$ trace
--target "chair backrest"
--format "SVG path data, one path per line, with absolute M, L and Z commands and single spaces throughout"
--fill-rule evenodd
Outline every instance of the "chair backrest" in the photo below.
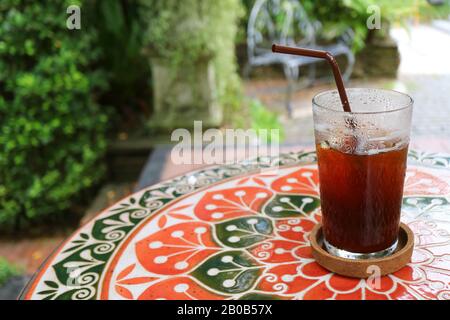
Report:
M 304 9 L 298 0 L 257 0 L 254 5 L 251 12 L 248 25 L 247 34 L 248 55 L 250 60 L 256 56 L 271 50 L 271 45 L 274 43 L 285 45 L 304 45 L 306 46 L 315 44 L 315 30 Z

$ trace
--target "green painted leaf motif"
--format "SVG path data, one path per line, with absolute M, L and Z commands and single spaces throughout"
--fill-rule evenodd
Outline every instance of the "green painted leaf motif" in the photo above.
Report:
M 73 252 L 64 259 L 52 265 L 57 281 L 62 284 L 68 286 L 72 286 L 82 279 L 85 274 L 90 273 L 96 273 L 100 274 L 105 263 L 103 255 L 94 253 L 96 245 L 95 244 L 86 247 L 81 250 Z M 89 275 L 88 279 L 92 279 Z M 84 284 L 88 285 L 85 281 Z
M 297 156 L 297 157 L 299 161 L 303 161 L 307 163 L 316 163 L 317 161 L 317 156 L 315 151 L 310 151 L 312 152 L 300 153 Z
M 252 287 L 258 278 L 262 271 L 262 267 L 252 258 L 243 251 L 226 251 L 211 257 L 190 274 L 207 286 L 215 290 L 229 294 L 244 292 Z
M 89 235 L 85 233 L 80 233 L 80 237 L 85 240 L 88 240 L 89 239 Z
M 83 245 L 84 244 L 79 244 L 68 248 L 69 249 L 64 250 L 63 253 L 67 253 L 78 249 L 82 247 Z M 75 244 L 75 241 L 74 242 Z
M 421 197 L 406 197 L 403 199 L 402 212 L 406 217 L 415 219 L 422 218 L 445 221 L 450 222 L 450 203 L 445 197 L 427 196 L 428 197 L 423 196 Z
M 68 247 L 67 249 L 62 252 L 64 253 L 68 253 L 74 251 L 83 247 L 87 243 L 89 239 L 89 235 L 85 233 L 80 233 L 79 238 L 70 242 L 74 245 Z
M 46 290 L 38 292 L 38 294 L 43 295 L 52 295 L 58 291 L 55 290 Z
M 155 189 L 152 189 L 145 191 L 143 195 L 141 197 L 137 202 L 142 208 L 145 208 L 154 209 L 155 203 L 160 202 L 162 206 L 163 205 L 173 200 L 175 200 L 174 199 L 176 195 L 174 195 L 164 192 L 168 189 L 166 188 L 159 188 Z M 157 198 L 157 201 L 154 201 L 154 198 Z
M 408 154 L 408 159 L 416 161 L 422 163 L 426 165 L 431 165 L 437 167 L 444 167 L 448 168 L 450 165 L 450 157 L 446 155 L 437 153 L 418 152 L 414 150 L 410 150 Z
M 218 224 L 215 226 L 216 236 L 226 246 L 234 248 L 242 248 L 247 247 L 256 243 L 267 239 L 272 234 L 273 228 L 271 221 L 267 218 L 252 216 L 248 216 L 235 219 Z
M 284 195 L 280 194 L 274 198 L 265 206 L 263 210 L 265 214 L 273 218 L 283 218 L 292 217 L 309 214 L 320 206 L 320 202 L 319 198 L 312 196 L 288 195 Z
M 133 219 L 132 216 L 133 212 L 140 210 L 135 208 L 134 208 L 118 212 L 114 214 L 101 219 L 96 220 L 93 226 L 92 231 L 92 237 L 98 240 L 120 240 L 122 236 L 129 232 L 134 226 L 138 219 Z M 111 232 L 115 235 L 106 235 Z
M 47 280 L 49 281 L 44 281 L 44 282 L 48 287 L 56 289 L 59 287 L 57 283 L 53 281 L 51 281 Z

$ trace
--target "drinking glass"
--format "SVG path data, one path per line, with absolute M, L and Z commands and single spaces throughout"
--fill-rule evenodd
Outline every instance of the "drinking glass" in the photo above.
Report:
M 315 137 L 319 171 L 321 204 L 324 244 L 328 252 L 339 257 L 351 259 L 360 259 L 377 258 L 389 255 L 396 250 L 399 227 L 411 123 L 413 101 L 410 96 L 396 91 L 379 89 L 353 88 L 346 90 L 352 112 L 343 112 L 338 92 L 334 90 L 317 94 L 313 99 L 313 110 Z

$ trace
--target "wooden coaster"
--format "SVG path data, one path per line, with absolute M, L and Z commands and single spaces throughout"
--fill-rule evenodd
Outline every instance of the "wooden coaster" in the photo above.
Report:
M 408 263 L 409 263 L 412 255 L 414 244 L 414 235 L 410 228 L 405 224 L 401 223 L 400 226 L 397 249 L 394 253 L 386 257 L 361 260 L 355 260 L 342 258 L 334 256 L 327 252 L 323 243 L 322 224 L 320 223 L 315 226 L 311 233 L 310 238 L 312 253 L 317 262 L 323 267 L 338 274 L 350 277 L 361 278 L 367 278 L 374 274 L 374 269 L 368 267 L 375 265 L 380 268 L 381 275 L 390 274 L 400 269 Z

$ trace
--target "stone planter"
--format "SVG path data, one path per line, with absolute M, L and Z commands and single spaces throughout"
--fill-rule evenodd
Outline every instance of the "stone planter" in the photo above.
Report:
M 392 38 L 390 35 L 391 24 L 383 19 L 381 29 L 370 30 L 367 36 L 365 48 L 357 54 L 355 67 L 354 68 L 354 77 L 373 77 L 396 78 L 400 63 L 400 55 L 397 43 Z
M 400 64 L 400 56 L 397 45 L 391 38 L 387 38 L 382 41 L 378 41 L 368 44 L 362 51 L 358 53 L 354 70 L 354 77 L 379 77 L 396 78 L 398 69 Z
M 211 60 L 203 60 L 193 63 L 186 63 L 176 68 L 171 68 L 170 64 L 160 59 L 151 59 L 153 82 L 154 106 L 154 114 L 150 123 L 151 128 L 160 131 L 165 132 L 173 130 L 177 128 L 192 128 L 194 120 L 199 120 L 203 121 L 203 127 L 215 127 L 220 126 L 223 116 L 222 108 L 218 103 L 214 68 Z

